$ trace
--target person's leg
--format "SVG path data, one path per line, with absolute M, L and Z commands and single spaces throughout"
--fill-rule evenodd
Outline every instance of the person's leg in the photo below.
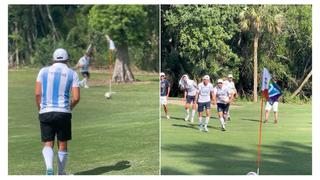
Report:
M 53 175 L 53 167 L 54 153 L 53 149 L 54 141 L 46 141 L 48 142 L 43 142 L 43 148 L 42 152 L 46 167 L 47 173 L 45 174 L 49 175 Z
M 274 118 L 274 122 L 275 124 L 278 123 L 278 102 L 274 102 L 273 106 Z
M 163 104 L 164 109 L 166 118 L 169 119 L 170 119 L 169 115 L 168 114 L 168 109 L 167 104 Z
M 269 110 L 266 110 L 265 113 L 265 119 L 264 123 L 267 123 L 269 118 Z
M 218 116 L 221 126 L 221 128 L 224 132 L 225 128 L 225 122 L 223 116 L 223 106 L 222 108 L 223 105 L 218 103 L 217 106 Z
M 228 119 L 229 115 L 228 116 L 229 110 L 229 105 L 231 104 L 226 104 L 224 105 L 223 114 L 224 121 L 225 123 Z
M 202 103 L 198 103 L 198 122 L 199 130 L 202 130 L 203 122 L 202 121 L 202 117 L 203 107 Z
M 190 103 L 186 102 L 185 106 L 186 114 L 185 121 L 188 121 L 189 117 L 189 111 Z
M 191 120 L 192 124 L 194 122 L 194 118 L 196 110 L 197 105 L 196 104 L 194 101 L 192 105 L 192 111 Z
M 65 171 L 64 171 L 68 156 L 67 145 L 67 141 L 58 141 L 58 150 L 59 148 L 58 153 L 58 175 L 64 175 L 66 174 Z
M 206 108 L 206 117 L 204 125 L 204 129 L 207 133 L 208 131 L 207 126 L 209 122 L 210 118 L 210 102 L 209 105 L 207 103 Z

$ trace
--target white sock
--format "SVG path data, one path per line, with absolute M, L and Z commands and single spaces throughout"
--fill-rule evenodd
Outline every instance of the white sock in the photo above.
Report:
M 202 117 L 199 117 L 199 125 L 202 125 Z
M 45 146 L 42 151 L 43 156 L 45 161 L 46 167 L 48 169 L 53 169 L 53 163 L 54 153 L 52 148 L 47 146 Z
M 84 78 L 83 81 L 84 85 L 87 86 L 87 78 Z
M 205 126 L 207 126 L 209 121 L 210 117 L 206 117 L 205 122 Z
M 192 113 L 192 118 L 194 118 L 195 114 L 195 110 L 193 108 Z
M 219 119 L 222 126 L 224 126 L 225 122 L 224 123 L 224 118 L 222 117 Z
M 58 151 L 58 174 L 64 174 L 64 169 L 67 161 L 68 153 L 67 151 Z
M 189 116 L 189 109 L 186 109 L 186 115 Z

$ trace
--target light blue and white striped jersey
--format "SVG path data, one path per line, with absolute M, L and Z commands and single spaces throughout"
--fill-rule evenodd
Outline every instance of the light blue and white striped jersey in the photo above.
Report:
M 36 81 L 41 83 L 42 89 L 42 94 L 39 113 L 54 112 L 65 112 L 70 113 L 71 111 L 70 104 L 71 106 L 70 95 L 72 87 L 79 87 L 79 81 L 77 73 L 71 69 L 64 63 L 55 63 L 51 66 L 42 68 L 39 73 Z
M 89 57 L 85 55 L 86 56 L 81 57 L 78 62 L 78 63 L 82 65 L 81 70 L 80 68 L 80 72 L 88 72 L 89 71 L 90 57 Z

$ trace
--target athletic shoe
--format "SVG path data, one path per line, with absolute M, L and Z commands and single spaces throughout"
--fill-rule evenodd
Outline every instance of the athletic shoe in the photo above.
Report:
M 165 117 L 168 119 L 170 119 L 170 116 L 168 115 Z
M 208 132 L 208 129 L 206 124 L 204 127 L 204 131 L 207 132 Z
M 187 115 L 184 120 L 187 121 L 188 121 L 189 117 L 189 115 Z
M 226 131 L 226 129 L 225 125 L 222 125 L 221 128 L 222 131 Z
M 87 85 L 85 85 L 84 88 L 89 88 L 89 86 Z
M 203 125 L 201 124 L 198 125 L 200 131 L 204 130 L 203 129 Z
M 46 171 L 46 175 L 54 175 L 54 173 L 53 169 L 47 169 Z
M 191 121 L 189 122 L 194 123 L 194 118 L 191 118 Z

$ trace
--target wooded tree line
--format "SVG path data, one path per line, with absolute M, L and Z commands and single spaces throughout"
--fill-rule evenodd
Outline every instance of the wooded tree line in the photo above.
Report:
M 143 70 L 159 72 L 159 54 L 158 50 L 159 32 L 159 7 L 150 5 L 9 5 L 8 13 L 8 40 L 9 58 L 8 56 L 9 67 L 29 66 L 33 66 L 37 67 L 51 64 L 52 54 L 55 48 L 61 47 L 65 48 L 69 52 L 70 60 L 70 64 L 74 65 L 85 52 L 90 43 L 93 45 L 94 53 L 92 64 L 96 67 L 104 67 L 108 66 L 108 53 L 109 45 L 104 35 L 109 35 L 116 45 L 117 51 L 114 61 L 120 68 L 128 66 L 134 66 Z M 115 81 L 130 81 L 134 79 L 133 75 L 127 78 L 127 74 L 122 74 L 121 77 L 116 77 Z M 126 70 L 131 72 L 130 68 Z M 125 73 L 125 68 L 122 72 Z
M 260 74 L 264 66 L 268 68 L 279 85 L 284 92 L 284 101 L 301 100 L 310 100 L 312 95 L 312 9 L 311 5 L 162 5 L 161 10 L 161 70 L 165 72 L 169 77 L 172 83 L 172 96 L 182 95 L 178 87 L 178 81 L 182 74 L 188 74 L 199 82 L 204 74 L 208 74 L 214 81 L 229 74 L 233 74 L 238 91 L 241 96 L 256 101 L 258 96 L 260 85 Z

